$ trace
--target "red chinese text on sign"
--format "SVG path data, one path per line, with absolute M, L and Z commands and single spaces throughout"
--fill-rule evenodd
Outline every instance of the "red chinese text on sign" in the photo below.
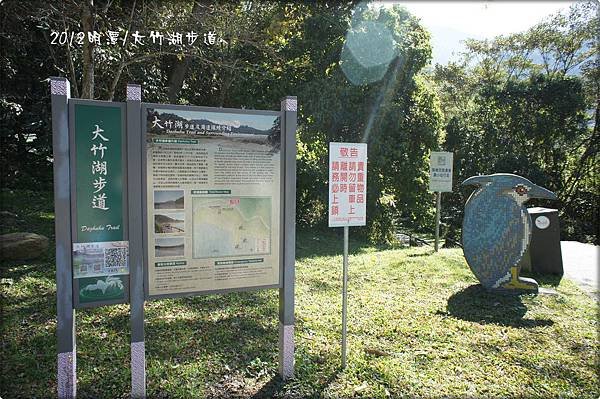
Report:
M 330 143 L 329 162 L 329 227 L 364 226 L 366 222 L 366 192 L 367 170 L 367 145 L 363 143 Z

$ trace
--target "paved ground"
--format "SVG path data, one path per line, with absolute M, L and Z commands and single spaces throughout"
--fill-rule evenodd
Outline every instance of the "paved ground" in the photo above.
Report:
M 598 283 L 599 264 L 600 256 L 600 246 L 591 245 L 573 241 L 561 241 L 561 247 L 564 272 L 564 276 L 576 282 L 580 287 L 600 300 L 600 293 Z

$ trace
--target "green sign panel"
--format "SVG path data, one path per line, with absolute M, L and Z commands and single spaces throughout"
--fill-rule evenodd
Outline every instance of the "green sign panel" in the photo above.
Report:
M 123 208 L 124 176 L 123 153 L 124 131 L 123 126 L 124 108 L 118 104 L 112 105 L 74 104 L 74 115 L 74 157 L 76 192 L 75 226 L 73 252 L 73 275 L 78 282 L 77 291 L 79 303 L 90 303 L 112 301 L 125 300 L 128 269 L 128 242 L 124 240 L 124 221 Z
M 124 299 L 125 291 L 124 282 L 121 276 L 108 276 L 104 277 L 84 278 L 79 279 L 79 303 L 92 303 L 101 301 L 120 300 Z
M 122 126 L 122 108 L 118 106 L 102 106 L 75 104 L 75 147 L 76 155 L 75 164 L 76 168 L 77 234 L 76 242 L 92 242 L 121 241 L 123 237 L 123 175 L 122 146 L 123 137 Z

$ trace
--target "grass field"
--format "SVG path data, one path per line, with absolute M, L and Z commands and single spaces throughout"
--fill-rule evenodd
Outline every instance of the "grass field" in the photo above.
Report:
M 340 370 L 341 290 L 341 236 L 338 230 L 321 233 L 299 232 L 297 245 L 296 312 L 296 378 L 284 384 L 277 377 L 277 291 L 265 291 L 147 302 L 146 311 L 147 388 L 150 398 L 310 397 L 341 398 L 434 397 L 551 397 L 596 398 L 600 395 L 597 310 L 596 304 L 570 281 L 537 277 L 543 286 L 555 288 L 559 295 L 497 297 L 481 291 L 458 249 L 445 249 L 436 254 L 428 247 L 406 249 L 374 248 L 351 240 L 349 292 L 349 354 L 347 370 Z M 46 258 L 34 263 L 1 263 L 2 325 L 0 392 L 1 398 L 31 397 L 48 398 L 56 395 L 56 318 L 55 268 L 52 247 Z M 79 397 L 108 398 L 129 396 L 129 344 L 128 305 L 77 311 L 77 364 Z M 18 218 L 3 221 L 2 231 L 33 231 L 52 236 L 53 220 L 51 195 L 2 191 L 2 209 L 17 213 Z M 27 198 L 27 209 L 21 208 Z

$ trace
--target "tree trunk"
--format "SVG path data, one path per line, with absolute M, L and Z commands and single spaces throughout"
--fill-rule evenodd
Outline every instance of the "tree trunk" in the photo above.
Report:
M 222 81 L 221 87 L 218 104 L 219 107 L 223 107 L 229 90 L 232 85 L 234 80 L 235 68 L 238 61 L 237 59 L 233 62 L 231 70 L 227 71 Z
M 167 94 L 169 102 L 174 103 L 176 102 L 186 77 L 191 61 L 191 56 L 185 55 L 182 59 L 178 59 L 175 63 L 171 71 Z M 199 17 L 206 6 L 197 1 L 193 6 L 190 17 L 191 21 L 197 23 L 197 29 L 201 31 L 202 24 L 200 22 Z
M 81 97 L 87 99 L 94 99 L 94 43 L 90 43 L 88 37 L 89 33 L 94 31 L 93 8 L 93 0 L 85 0 L 82 5 L 82 15 L 81 17 L 82 29 L 86 36 L 84 38 L 82 56 L 83 73 L 82 84 Z
M 169 81 L 168 91 L 167 93 L 169 102 L 174 103 L 176 102 L 182 87 L 189 67 L 190 61 L 190 57 L 186 56 L 183 59 L 176 61 L 171 73 Z

